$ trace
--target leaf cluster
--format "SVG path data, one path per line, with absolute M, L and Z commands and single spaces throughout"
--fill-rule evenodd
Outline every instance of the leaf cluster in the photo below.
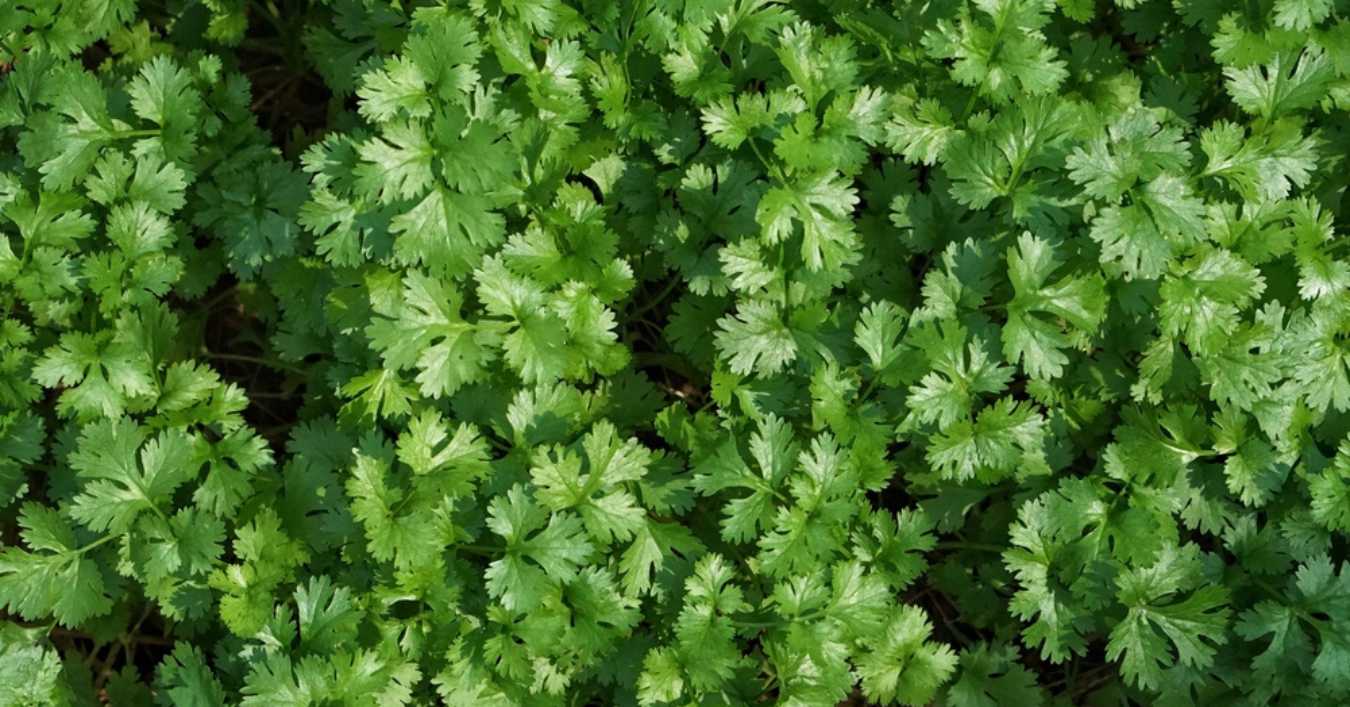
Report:
M 1345 252 L 1350 121 L 1350 6 L 1340 0 L 975 0 L 813 3 L 784 0 L 413 0 L 13 0 L 0 15 L 0 605 L 0 705 L 736 705 L 1339 704 L 1350 701 L 1350 263 Z

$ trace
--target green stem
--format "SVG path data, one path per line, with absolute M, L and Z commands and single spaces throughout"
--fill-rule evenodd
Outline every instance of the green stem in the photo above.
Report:
M 983 82 L 981 84 L 973 89 L 971 95 L 963 109 L 959 119 L 962 124 L 967 120 L 977 101 L 979 88 L 983 86 Z
M 1218 452 L 1210 450 L 1203 450 L 1181 446 L 1161 437 L 1158 437 L 1159 442 L 1165 447 L 1181 454 L 1193 456 L 1195 458 L 1205 458 L 1219 456 Z
M 1019 154 L 1017 162 L 1013 165 L 1009 178 L 1004 187 L 1004 195 L 1010 197 L 1018 185 L 1020 180 L 1026 159 L 1029 155 L 1029 151 Z
M 959 541 L 952 541 L 950 542 L 941 542 L 936 545 L 934 549 L 945 550 L 967 550 L 993 553 L 1001 555 L 1008 548 L 1002 546 L 983 543 L 974 543 Z
M 286 53 L 275 45 L 270 43 L 252 39 L 246 39 L 241 42 L 240 46 L 257 52 L 272 54 L 277 56 L 286 57 Z M 263 71 L 273 71 L 284 70 L 288 67 L 273 65 L 267 65 L 256 70 L 255 73 L 260 73 Z
M 121 537 L 120 535 L 107 535 L 80 548 L 76 552 L 77 555 L 81 555 L 100 546 L 117 539 Z
M 151 504 L 150 507 L 155 516 L 156 516 L 164 523 L 166 527 L 171 527 L 169 519 L 155 504 Z M 143 494 L 144 490 L 142 490 Z
M 703 380 L 704 376 L 681 356 L 677 354 L 645 351 L 640 351 L 633 354 L 633 361 L 639 367 L 649 367 L 662 369 L 680 376 L 691 382 L 698 382 Z
M 880 376 L 878 375 L 872 378 L 862 389 L 857 398 L 860 403 L 867 400 L 877 386 L 880 380 Z
M 787 622 L 802 622 L 811 620 L 821 615 L 824 611 L 818 610 L 807 612 L 799 616 L 786 618 L 782 617 L 778 617 L 771 621 L 763 621 L 739 619 L 734 617 L 729 617 L 733 625 L 744 628 L 770 628 L 779 626 Z
M 649 299 L 647 303 L 633 312 L 631 316 L 635 318 L 639 317 L 660 304 L 669 296 L 682 281 L 679 277 L 671 276 L 667 284 L 653 298 Z
M 139 129 L 137 130 L 126 130 L 111 132 L 111 136 L 118 139 L 125 138 L 150 137 L 155 137 L 161 135 L 161 130 L 157 129 Z
M 505 548 L 495 548 L 481 545 L 465 544 L 460 544 L 451 546 L 454 550 L 485 557 L 496 557 L 500 554 L 505 551 Z
M 498 439 L 495 435 L 484 434 L 483 437 L 494 449 L 506 455 L 510 453 L 513 448 L 511 443 Z
M 213 352 L 206 352 L 205 357 L 209 359 L 250 363 L 287 371 L 301 375 L 308 374 L 305 370 L 299 367 L 280 360 L 248 355 Z
M 780 184 L 784 181 L 783 176 L 777 165 L 768 161 L 758 147 L 754 138 L 750 137 L 746 142 L 759 160 L 767 172 Z
M 777 626 L 781 624 L 781 621 L 762 622 L 754 621 L 746 621 L 733 619 L 732 621 L 733 625 L 744 628 L 769 628 Z
M 280 17 L 275 8 L 270 2 L 266 4 L 256 1 L 250 3 L 263 18 L 277 33 L 279 38 L 283 38 L 288 37 L 290 33 L 282 26 Z
M 1290 595 L 1288 591 L 1281 592 L 1264 580 L 1258 577 L 1249 575 L 1252 582 L 1273 599 L 1293 612 L 1299 618 L 1320 630 L 1325 629 L 1330 629 L 1328 623 L 1309 614 L 1298 606 L 1291 606 L 1286 603 Z
M 630 95 L 633 90 L 632 82 L 630 77 L 629 62 L 633 29 L 639 16 L 645 8 L 643 0 L 639 0 L 632 5 L 632 12 L 626 20 L 622 36 L 621 64 L 626 90 Z M 625 96 L 626 105 L 628 96 Z

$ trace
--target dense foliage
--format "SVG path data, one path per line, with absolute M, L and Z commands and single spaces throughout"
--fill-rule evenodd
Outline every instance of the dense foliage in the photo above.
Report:
M 7 0 L 0 9 L 0 604 L 0 705 L 743 705 L 1327 705 L 1350 703 L 1350 257 L 1345 253 L 1350 132 L 1350 4 L 1343 0 L 830 0 Z

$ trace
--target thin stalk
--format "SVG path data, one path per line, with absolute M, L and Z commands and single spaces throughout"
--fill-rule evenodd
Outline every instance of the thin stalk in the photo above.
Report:
M 249 363 L 291 372 L 301 375 L 306 375 L 307 371 L 299 367 L 280 360 L 256 356 L 218 352 L 206 352 L 205 357 L 209 359 Z
M 149 137 L 155 137 L 161 135 L 161 130 L 157 129 L 137 129 L 135 130 L 129 130 L 115 131 L 110 135 L 114 138 L 126 138 Z
M 494 548 L 481 545 L 459 544 L 451 546 L 454 550 L 463 552 L 474 555 L 486 557 L 497 557 L 499 553 L 503 552 L 507 548 Z
M 631 313 L 631 317 L 639 317 L 665 301 L 675 289 L 683 281 L 678 277 L 672 276 L 664 287 L 652 298 L 648 300 L 646 304 Z
M 995 553 L 1001 555 L 1008 548 L 1001 546 L 983 543 L 974 543 L 958 541 L 936 543 L 935 549 L 942 550 L 966 550 Z
M 118 539 L 122 536 L 119 535 L 107 535 L 80 548 L 76 552 L 77 555 L 81 555 L 87 552 L 103 545 L 113 540 Z

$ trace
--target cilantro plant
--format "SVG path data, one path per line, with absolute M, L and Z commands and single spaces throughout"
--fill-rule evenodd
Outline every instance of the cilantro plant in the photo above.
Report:
M 1350 5 L 1340 0 L 966 0 L 814 3 L 783 0 L 10 0 L 0 21 L 0 705 L 256 707 L 550 705 L 1334 705 L 1350 698 L 1350 257 L 1345 250 L 1350 172 Z

